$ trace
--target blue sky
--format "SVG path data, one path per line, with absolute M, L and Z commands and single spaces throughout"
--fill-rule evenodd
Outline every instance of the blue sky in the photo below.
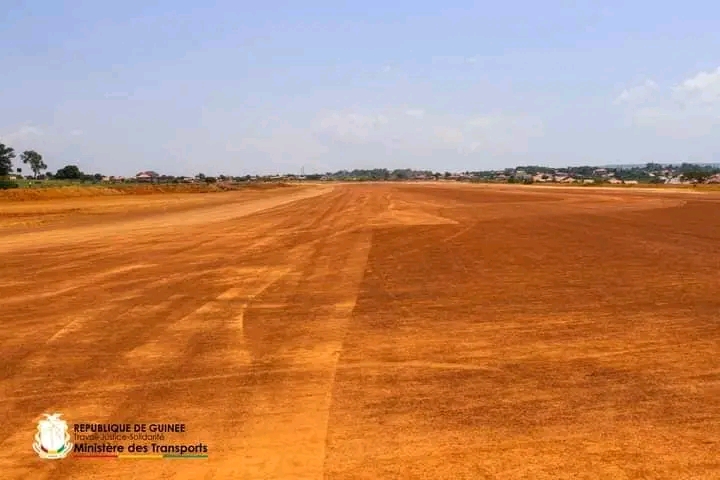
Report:
M 149 169 L 171 174 L 247 174 L 385 167 L 462 171 L 501 168 L 524 164 L 565 165 L 687 161 L 720 162 L 720 3 L 708 1 L 543 1 L 465 2 L 395 1 L 338 2 L 223 1 L 211 2 L 128 0 L 122 2 L 5 0 L 0 17 L 0 106 L 0 141 L 20 151 L 32 148 L 42 153 L 51 170 L 73 163 L 90 172 L 127 175 Z

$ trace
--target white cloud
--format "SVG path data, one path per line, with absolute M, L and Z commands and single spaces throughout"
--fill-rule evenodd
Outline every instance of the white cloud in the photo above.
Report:
M 664 139 L 685 140 L 712 136 L 720 126 L 720 67 L 714 71 L 698 73 L 685 79 L 672 87 L 663 89 L 653 82 L 648 81 L 644 85 L 624 91 L 615 103 L 623 103 L 625 107 L 626 126 L 645 129 Z
M 462 161 L 460 157 L 471 156 L 473 162 L 497 161 L 501 156 L 527 153 L 531 139 L 543 134 L 542 123 L 536 118 L 523 114 L 444 115 L 430 112 L 421 107 L 387 106 L 381 108 L 361 110 L 348 109 L 319 111 L 316 115 L 294 117 L 291 123 L 269 115 L 254 122 L 224 145 L 229 158 L 255 158 L 262 159 L 267 170 L 298 170 L 303 164 L 309 172 L 313 164 L 317 170 L 322 165 L 329 167 L 341 158 L 346 166 L 378 165 L 416 166 L 430 158 L 443 158 L 442 164 Z
M 44 132 L 41 128 L 30 125 L 24 125 L 12 130 L 8 133 L 0 136 L 3 139 L 7 142 L 23 141 L 32 137 L 36 137 L 44 135 Z
M 70 132 L 71 137 L 72 136 L 80 136 L 84 134 L 83 130 L 77 129 L 75 129 Z
M 647 80 L 641 85 L 639 85 L 623 90 L 615 100 L 614 104 L 628 104 L 635 105 L 647 102 L 652 99 L 655 94 L 659 89 L 658 84 L 651 80 Z
M 712 103 L 720 101 L 720 66 L 715 71 L 707 72 L 701 72 L 692 77 L 686 79 L 678 85 L 672 88 L 676 98 L 682 101 L 689 102 L 699 101 L 705 103 Z

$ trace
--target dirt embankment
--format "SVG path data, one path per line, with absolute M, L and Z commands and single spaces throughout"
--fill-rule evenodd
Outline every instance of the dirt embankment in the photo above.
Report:
M 150 184 L 140 185 L 136 184 L 130 185 L 116 185 L 66 186 L 39 188 L 26 188 L 0 191 L 0 201 L 14 201 L 62 199 L 67 198 L 108 196 L 121 195 L 146 195 L 170 193 L 207 193 L 244 190 L 259 190 L 272 189 L 293 186 L 286 183 L 262 183 L 228 184 L 219 183 L 215 184 L 174 184 L 154 185 Z
M 249 201 L 304 190 L 310 187 L 276 183 L 263 184 L 215 185 L 138 185 L 115 187 L 53 187 L 38 189 L 20 189 L 0 192 L 0 231 L 7 235 L 11 229 L 32 228 L 70 222 L 74 224 L 86 222 L 94 223 L 162 213 L 189 211 L 208 207 Z

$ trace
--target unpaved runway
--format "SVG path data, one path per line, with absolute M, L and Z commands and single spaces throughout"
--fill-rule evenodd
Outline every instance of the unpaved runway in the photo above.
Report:
M 68 219 L 41 227 L 0 231 L 1 274 L 0 469 L 2 479 L 363 479 L 720 479 L 720 202 L 718 196 L 620 192 L 377 184 L 316 187 L 252 195 L 230 194 L 179 211 L 146 209 L 139 215 L 109 211 L 89 221 Z M 183 422 L 188 430 L 176 443 L 207 443 L 210 458 L 194 460 L 83 459 L 39 460 L 31 448 L 39 414 L 61 411 L 68 422 Z

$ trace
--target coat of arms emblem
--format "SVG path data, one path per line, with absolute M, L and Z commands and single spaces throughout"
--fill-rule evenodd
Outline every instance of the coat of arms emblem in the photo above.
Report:
M 66 421 L 61 419 L 61 413 L 55 413 L 53 414 L 44 414 L 44 418 L 38 421 L 37 432 L 34 438 L 33 449 L 41 458 L 48 459 L 60 459 L 64 458 L 69 454 L 73 447 L 70 436 L 68 432 L 68 426 Z

